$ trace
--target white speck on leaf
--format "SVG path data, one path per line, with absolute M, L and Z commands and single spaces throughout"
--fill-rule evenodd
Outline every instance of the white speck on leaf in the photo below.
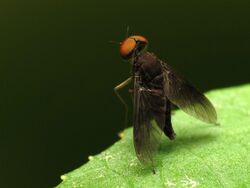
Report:
M 65 180 L 66 178 L 65 174 L 64 176 L 63 174 L 60 178 L 62 179 L 60 180 Z
M 101 178 L 106 177 L 102 174 L 100 174 L 100 175 L 95 178 Z
M 88 155 L 88 160 L 90 161 L 94 159 L 94 157 L 90 155 L 89 157 Z
M 123 132 L 119 132 L 118 135 L 120 139 L 123 139 L 125 136 L 124 132 L 122 131 Z
M 133 162 L 129 164 L 130 167 L 135 166 L 136 166 L 136 163 Z
M 129 164 L 130 167 L 135 166 L 136 166 L 137 162 L 137 159 L 132 159 L 130 163 Z
M 168 180 L 163 184 L 166 185 L 168 187 L 175 187 L 176 185 L 176 184 Z
M 199 184 L 199 182 L 198 182 L 194 180 L 193 180 L 186 175 L 186 179 L 181 181 L 184 187 L 189 187 L 193 188 L 198 186 Z
M 114 158 L 113 157 L 112 155 L 106 155 L 105 158 L 106 162 L 107 161 Z

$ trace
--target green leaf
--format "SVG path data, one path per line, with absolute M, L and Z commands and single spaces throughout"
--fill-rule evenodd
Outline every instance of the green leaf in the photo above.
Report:
M 96 156 L 90 157 L 90 161 L 79 168 L 65 175 L 61 176 L 62 183 L 57 186 L 61 188 L 68 187 L 87 187 L 85 188 L 105 187 L 109 188 L 116 187 L 141 187 L 145 188 L 176 187 L 250 187 L 250 137 L 250 85 L 244 85 L 244 86 L 221 89 L 209 92 L 207 95 L 214 105 L 218 114 L 218 121 L 221 126 L 216 126 L 204 123 L 189 116 L 179 110 L 174 113 L 173 118 L 173 124 L 177 137 L 174 141 L 170 141 L 164 136 L 162 136 L 162 141 L 155 158 L 156 162 L 156 175 L 150 169 L 140 164 L 135 155 L 132 137 L 132 129 L 130 128 L 124 131 L 124 137 L 119 141 L 109 148 Z

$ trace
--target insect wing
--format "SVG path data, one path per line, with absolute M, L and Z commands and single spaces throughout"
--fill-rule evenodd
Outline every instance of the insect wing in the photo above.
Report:
M 134 82 L 134 127 L 133 131 L 134 137 L 134 145 L 137 157 L 143 163 L 150 166 L 154 167 L 153 159 L 153 155 L 155 152 L 160 142 L 161 134 L 162 134 L 162 130 L 165 124 L 165 117 L 166 101 L 165 97 L 151 91 L 140 83 L 140 77 L 135 75 Z
M 192 116 L 205 122 L 211 123 L 215 124 L 217 120 L 217 116 L 216 111 L 214 107 L 210 101 L 199 91 L 187 81 L 179 76 L 170 66 L 162 62 L 163 67 L 164 71 L 164 76 L 165 82 L 164 86 L 165 94 L 170 101 L 181 109 L 188 114 Z

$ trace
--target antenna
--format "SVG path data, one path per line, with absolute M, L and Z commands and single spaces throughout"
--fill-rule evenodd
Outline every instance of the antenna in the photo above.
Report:
M 116 44 L 120 45 L 122 43 L 120 42 L 115 41 L 111 40 L 107 42 L 110 42 L 108 43 Z
M 126 31 L 126 36 L 124 37 L 128 38 L 129 37 L 129 33 L 130 27 L 128 25 Z
M 128 26 L 127 25 L 126 32 L 126 36 L 124 37 L 128 38 L 129 36 L 130 27 Z M 121 45 L 122 42 L 119 42 L 111 40 L 107 42 L 109 42 L 109 43 Z

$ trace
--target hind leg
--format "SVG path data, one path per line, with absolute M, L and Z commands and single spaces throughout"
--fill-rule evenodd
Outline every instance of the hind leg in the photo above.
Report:
M 176 135 L 173 129 L 171 121 L 171 105 L 169 100 L 167 100 L 166 103 L 166 112 L 165 125 L 163 129 L 163 131 L 167 137 L 171 140 L 174 140 L 176 136 Z

